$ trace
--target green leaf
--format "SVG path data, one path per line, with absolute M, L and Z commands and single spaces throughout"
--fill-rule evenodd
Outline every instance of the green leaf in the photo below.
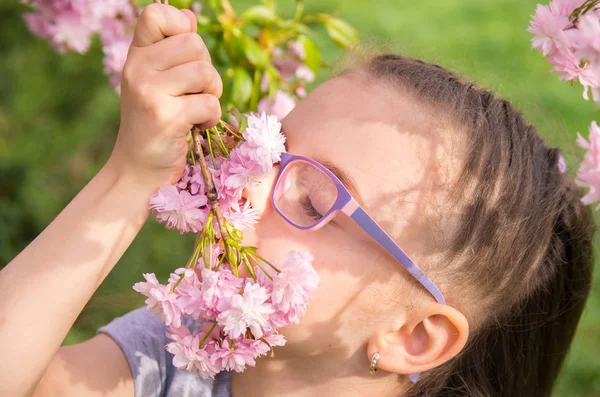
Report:
M 315 73 L 317 73 L 321 62 L 321 57 L 320 52 L 318 48 L 314 42 L 308 36 L 302 35 L 298 37 L 298 41 L 302 44 L 306 57 L 305 56 L 304 63 Z
M 193 0 L 170 0 L 169 3 L 171 5 L 177 8 L 182 9 L 188 9 L 191 7 L 192 1 Z
M 212 10 L 216 12 L 221 10 L 221 4 L 220 0 L 207 0 L 206 3 Z
M 237 67 L 234 69 L 233 82 L 231 96 L 231 100 L 236 107 L 240 109 L 245 109 L 250 98 L 252 92 L 252 88 L 253 84 L 252 78 L 247 70 L 241 67 Z
M 261 3 L 270 8 L 274 10 L 275 10 L 275 5 L 274 0 L 261 0 Z
M 256 5 L 248 9 L 243 13 L 242 18 L 248 21 L 251 21 L 263 24 L 273 23 L 277 21 L 277 17 L 274 10 L 264 5 Z
M 358 41 L 358 34 L 355 29 L 346 22 L 340 19 L 329 16 L 323 21 L 328 34 L 333 41 L 338 45 L 344 48 L 348 48 L 354 46 Z
M 254 40 L 246 36 L 244 38 L 244 52 L 246 57 L 251 63 L 259 68 L 266 68 L 269 61 L 268 55 L 264 49 Z
M 233 65 L 239 65 L 242 57 L 246 55 L 245 48 L 245 37 L 239 28 L 235 27 L 228 33 L 224 35 L 224 39 L 223 44 L 230 58 Z

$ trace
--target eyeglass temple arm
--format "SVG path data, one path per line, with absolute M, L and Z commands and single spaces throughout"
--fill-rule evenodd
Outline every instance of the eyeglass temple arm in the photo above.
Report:
M 364 210 L 363 208 L 357 205 L 355 210 L 349 215 L 384 248 L 403 265 L 410 274 L 414 277 L 431 293 L 438 303 L 446 304 L 446 301 L 439 289 L 392 239 Z

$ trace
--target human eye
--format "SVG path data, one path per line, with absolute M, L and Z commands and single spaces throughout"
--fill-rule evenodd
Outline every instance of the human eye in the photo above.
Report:
M 316 221 L 322 219 L 323 215 L 318 212 L 314 207 L 310 198 L 308 195 L 303 195 L 300 199 L 300 203 L 305 213 Z

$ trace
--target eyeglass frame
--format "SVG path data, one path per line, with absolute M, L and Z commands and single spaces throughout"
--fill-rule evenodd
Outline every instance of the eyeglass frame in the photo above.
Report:
M 441 304 L 446 304 L 446 300 L 439 289 L 385 231 L 364 209 L 351 194 L 337 176 L 319 162 L 307 157 L 285 152 L 281 154 L 280 167 L 272 192 L 272 204 L 277 213 L 285 220 L 293 226 L 302 230 L 317 230 L 324 226 L 336 213 L 340 211 L 352 218 L 360 227 L 372 237 L 391 255 L 424 287 L 428 290 L 437 302 Z M 337 189 L 337 198 L 332 206 L 315 224 L 308 226 L 303 226 L 295 223 L 281 212 L 277 205 L 277 201 L 282 195 L 281 177 L 288 166 L 297 161 L 306 162 L 316 167 L 328 176 L 333 182 Z
M 324 226 L 337 212 L 342 212 L 352 219 L 407 270 L 433 297 L 439 304 L 446 304 L 446 300 L 440 290 L 433 282 L 383 229 L 364 209 L 351 194 L 337 176 L 326 167 L 310 158 L 285 152 L 281 154 L 279 171 L 276 177 L 271 197 L 273 207 L 280 216 L 291 225 L 302 230 L 317 230 Z M 337 198 L 332 206 L 315 224 L 308 226 L 303 226 L 295 223 L 281 212 L 277 206 L 277 202 L 283 194 L 283 184 L 280 185 L 281 177 L 289 165 L 299 161 L 306 162 L 316 167 L 332 180 L 337 189 Z M 410 375 L 410 380 L 414 383 L 419 378 L 419 373 Z

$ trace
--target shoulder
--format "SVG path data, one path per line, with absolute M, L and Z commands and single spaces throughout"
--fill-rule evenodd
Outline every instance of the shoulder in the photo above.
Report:
M 167 328 L 161 321 L 160 317 L 149 311 L 145 306 L 116 318 L 108 324 L 98 329 L 96 333 L 104 333 L 114 339 L 124 353 L 132 372 L 136 397 L 172 397 L 177 396 L 188 397 L 212 397 L 213 380 L 204 380 L 198 374 L 176 369 L 173 364 L 173 355 L 166 351 L 165 346 L 171 341 L 166 337 Z M 188 319 L 187 327 L 193 328 L 194 324 L 192 319 Z

